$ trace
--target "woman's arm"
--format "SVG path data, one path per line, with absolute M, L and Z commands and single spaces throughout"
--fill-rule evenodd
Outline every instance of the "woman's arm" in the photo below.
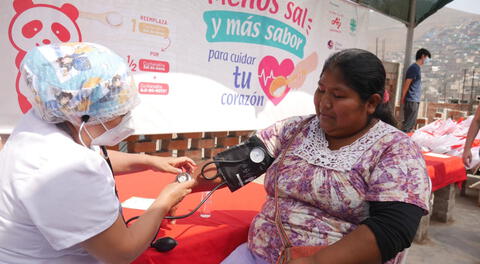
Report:
M 480 126 L 480 107 L 478 107 L 476 111 L 468 131 L 467 136 L 464 147 L 463 156 L 462 154 L 463 161 L 465 166 L 469 166 L 472 159 L 471 148 L 473 142 L 475 138 L 478 133 Z
M 121 152 L 112 150 L 108 150 L 108 154 L 115 174 L 129 173 L 139 171 L 150 169 L 173 173 L 178 173 L 182 172 L 182 169 L 189 172 L 194 170 L 196 165 L 194 161 L 187 157 L 180 157 L 176 158 L 170 157 L 161 157 L 144 154 L 137 154 Z
M 172 183 L 165 187 L 155 201 L 145 213 L 128 228 L 123 221 L 123 218 L 119 215 L 115 222 L 109 228 L 95 236 L 81 243 L 82 247 L 86 249 L 93 256 L 105 263 L 130 263 L 141 254 L 144 250 L 148 248 L 158 229 L 162 220 L 170 208 L 182 200 L 184 196 L 191 192 L 191 188 L 194 184 L 193 180 L 181 183 Z
M 219 184 L 224 180 L 221 176 L 217 177 L 213 180 L 208 180 L 204 178 L 201 174 L 202 167 L 209 162 L 213 161 L 211 160 L 206 160 L 208 161 L 201 162 L 198 166 L 197 168 L 192 175 L 192 176 L 195 180 L 194 186 L 192 187 L 192 191 L 195 192 L 209 191 Z M 216 165 L 212 163 L 206 166 L 203 173 L 206 177 L 211 178 L 215 177 L 217 174 L 217 170 Z
M 381 254 L 377 244 L 375 236 L 371 230 L 365 225 L 360 225 L 360 226 L 337 242 L 327 247 L 320 250 L 314 255 L 311 257 L 302 258 L 289 262 L 289 264 L 306 264 L 327 263 L 346 264 L 363 263 L 367 264 L 372 263 L 381 263 Z
M 414 238 L 421 218 L 424 214 L 424 210 L 416 205 L 402 202 L 375 202 L 369 202 L 370 207 L 369 211 L 370 215 L 366 220 L 362 221 L 359 227 L 350 234 L 346 236 L 333 245 L 321 250 L 311 258 L 307 258 L 303 260 L 305 262 L 291 262 L 296 264 L 303 263 L 324 263 L 320 261 L 332 256 L 326 255 L 329 250 L 334 257 L 336 263 L 371 263 L 386 262 L 395 257 L 400 252 L 409 247 Z M 348 239 L 350 243 L 343 243 L 344 239 Z M 333 252 L 330 247 L 337 247 Z M 351 254 L 344 254 L 350 250 Z M 322 252 L 327 250 L 327 253 Z
M 232 147 L 217 154 L 214 158 L 215 162 L 209 161 L 201 164 L 198 171 L 194 174 L 196 181 L 196 185 L 193 191 L 209 190 L 216 186 L 224 180 L 231 190 L 234 191 L 240 188 L 249 182 L 265 173 L 269 166 L 273 163 L 274 159 L 268 152 L 267 148 L 261 139 L 256 136 L 252 136 L 243 143 Z

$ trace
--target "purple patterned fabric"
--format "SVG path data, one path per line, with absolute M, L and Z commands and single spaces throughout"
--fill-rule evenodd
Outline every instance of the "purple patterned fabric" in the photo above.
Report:
M 268 150 L 277 158 L 290 139 L 298 129 L 302 129 L 290 146 L 283 163 L 278 169 L 279 201 L 282 222 L 291 241 L 294 246 L 307 245 L 331 245 L 355 229 L 369 214 L 368 201 L 399 201 L 414 204 L 428 212 L 428 203 L 431 187 L 424 160 L 418 148 L 406 134 L 380 121 L 363 136 L 349 147 L 363 150 L 348 158 L 351 162 L 349 170 L 336 169 L 333 162 L 330 167 L 319 165 L 323 160 L 335 160 L 335 155 L 344 155 L 348 148 L 332 151 L 328 149 L 317 151 L 321 157 L 314 164 L 310 158 L 299 157 L 297 149 L 304 147 L 309 134 L 320 131 L 321 136 L 318 140 L 325 140 L 316 117 L 302 128 L 298 126 L 306 117 L 293 117 L 276 123 L 257 133 L 267 146 Z M 253 220 L 250 227 L 248 243 L 250 250 L 274 264 L 278 257 L 282 244 L 274 222 L 274 174 L 277 169 L 278 158 L 266 172 L 265 186 L 268 195 L 261 211 Z M 404 253 L 399 253 L 396 258 L 387 263 L 399 263 Z
M 238 263 L 245 264 L 269 264 L 264 260 L 260 258 L 260 257 L 253 253 L 248 249 L 248 247 L 247 243 L 244 243 L 240 245 L 221 262 L 221 264 L 240 264 Z

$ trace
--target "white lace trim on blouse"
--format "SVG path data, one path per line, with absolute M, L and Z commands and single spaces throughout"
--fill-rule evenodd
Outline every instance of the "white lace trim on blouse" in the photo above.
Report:
M 351 170 L 355 164 L 363 154 L 367 150 L 377 141 L 384 136 L 397 130 L 393 127 L 381 121 L 379 121 L 365 134 L 350 145 L 344 146 L 337 150 L 330 150 L 328 147 L 328 142 L 325 137 L 324 131 L 320 127 L 318 118 L 314 118 L 310 123 L 307 137 L 305 137 L 299 147 L 294 150 L 293 154 L 305 160 L 309 163 L 315 165 L 338 171 L 343 171 L 343 172 Z

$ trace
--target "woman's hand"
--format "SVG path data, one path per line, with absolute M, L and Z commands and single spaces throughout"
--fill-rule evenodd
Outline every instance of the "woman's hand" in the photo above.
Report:
M 470 149 L 464 149 L 463 155 L 462 156 L 463 162 L 466 167 L 470 167 L 469 166 L 472 160 L 472 154 Z
M 195 182 L 196 181 L 190 180 L 185 182 L 180 183 L 176 182 L 171 183 L 166 186 L 159 195 L 156 200 L 166 209 L 170 209 L 176 205 L 188 194 L 192 192 L 192 188 Z
M 177 174 L 183 172 L 181 171 L 191 172 L 195 169 L 196 163 L 191 159 L 187 157 L 180 157 L 176 158 L 172 157 L 165 157 L 149 156 L 149 164 L 152 169 L 160 171 L 173 173 Z
M 204 178 L 201 174 L 201 170 L 204 165 L 211 161 L 205 161 L 201 163 L 200 163 L 197 170 L 193 171 L 191 174 L 195 182 L 193 189 L 194 192 L 206 191 L 210 191 L 211 190 L 223 181 L 222 177 L 216 177 L 217 173 L 217 169 L 215 164 L 210 164 L 204 168 L 203 174 L 208 178 L 211 178 L 211 180 L 208 180 Z

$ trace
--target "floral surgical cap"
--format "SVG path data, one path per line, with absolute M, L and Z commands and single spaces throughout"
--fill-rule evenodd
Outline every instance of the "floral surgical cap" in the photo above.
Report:
M 82 42 L 74 43 L 60 43 L 36 47 L 29 51 L 23 59 L 21 67 L 22 77 L 25 82 L 22 86 L 22 91 L 27 97 L 37 114 L 47 122 L 56 123 L 67 121 L 77 125 L 81 123 L 81 117 L 87 115 L 91 117 L 89 123 L 105 122 L 128 112 L 137 105 L 139 101 L 133 79 L 125 62 L 121 57 L 105 47 L 97 44 Z

